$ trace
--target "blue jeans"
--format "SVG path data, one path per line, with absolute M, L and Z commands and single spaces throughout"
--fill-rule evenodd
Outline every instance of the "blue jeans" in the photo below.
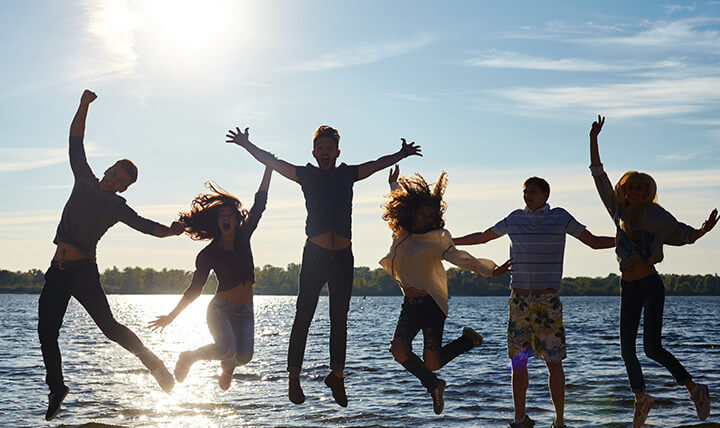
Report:
M 668 351 L 661 346 L 662 325 L 665 291 L 664 284 L 657 273 L 635 281 L 621 281 L 622 290 L 621 295 L 620 326 L 621 354 L 625 363 L 632 391 L 637 393 L 645 390 L 644 378 L 640 364 L 636 354 L 636 340 L 641 315 L 644 308 L 644 327 L 643 340 L 644 350 L 648 358 L 652 359 L 664 366 L 673 376 L 679 385 L 687 385 L 691 380 L 691 376 L 678 360 Z
M 351 247 L 338 250 L 329 250 L 315 244 L 308 240 L 304 248 L 299 280 L 299 288 L 296 306 L 296 313 L 291 332 L 288 351 L 288 372 L 297 374 L 301 371 L 309 328 L 315 312 L 322 287 L 327 283 L 329 295 L 330 325 L 330 370 L 344 370 L 346 355 L 347 319 L 352 291 L 354 271 L 354 259 Z
M 247 364 L 252 358 L 254 350 L 254 313 L 252 304 L 235 304 L 215 296 L 208 305 L 207 314 L 207 323 L 215 343 L 203 346 L 192 352 L 197 359 L 208 360 L 222 360 L 231 367 Z

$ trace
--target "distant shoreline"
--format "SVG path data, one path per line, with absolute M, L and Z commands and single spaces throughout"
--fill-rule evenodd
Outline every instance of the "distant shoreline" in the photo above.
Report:
M 183 292 L 191 280 L 192 272 L 178 269 L 122 268 L 113 267 L 101 273 L 101 282 L 107 294 L 164 294 L 175 295 Z M 509 296 L 509 274 L 492 278 L 483 277 L 475 273 L 452 268 L 447 270 L 449 295 L 454 296 Z M 285 268 L 268 265 L 256 267 L 254 291 L 256 295 L 297 296 L 297 280 L 300 268 L 300 264 L 290 264 Z M 667 295 L 700 296 L 720 296 L 720 278 L 717 274 L 693 275 L 663 274 L 663 279 Z M 372 270 L 368 267 L 356 267 L 353 288 L 353 296 L 401 296 L 400 290 L 395 279 L 380 268 Z M 604 277 L 574 277 L 563 278 L 559 295 L 568 296 L 618 296 L 620 292 L 619 278 L 615 273 Z M 44 284 L 44 271 L 35 268 L 25 272 L 0 270 L 0 294 L 39 294 Z M 207 294 L 214 293 L 218 281 L 212 273 L 203 291 Z

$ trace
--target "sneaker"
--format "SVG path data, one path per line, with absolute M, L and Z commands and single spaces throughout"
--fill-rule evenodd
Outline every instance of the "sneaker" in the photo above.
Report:
M 697 384 L 695 389 L 691 395 L 691 397 L 694 402 L 699 420 L 703 421 L 709 416 L 711 404 L 709 393 L 709 389 L 707 385 L 701 384 Z
M 160 363 L 161 364 L 150 372 L 155 379 L 158 383 L 164 392 L 168 393 L 172 391 L 175 383 L 173 376 L 167 369 L 164 364 Z
M 327 386 L 331 389 L 333 397 L 337 404 L 343 407 L 347 407 L 348 402 L 344 385 L 344 379 L 332 373 L 325 377 L 324 382 Z
M 433 409 L 435 414 L 441 414 L 444 409 L 444 401 L 443 394 L 446 387 L 446 382 L 443 380 L 438 378 L 438 383 L 435 389 L 429 391 L 432 398 L 433 404 Z
M 69 388 L 65 386 L 63 390 L 55 393 L 51 392 L 48 396 L 48 408 L 45 416 L 45 420 L 49 421 L 55 418 L 59 412 L 63 401 L 69 391 Z
M 178 382 L 183 382 L 185 379 L 193 362 L 191 351 L 185 351 L 180 353 L 174 370 L 174 376 Z
M 523 419 L 519 422 L 514 422 L 510 423 L 510 428 L 530 428 L 534 427 L 535 423 L 535 421 L 530 418 L 526 413 Z
M 642 426 L 645 422 L 648 415 L 654 403 L 653 398 L 646 394 L 646 398 L 641 402 L 635 401 L 634 406 L 633 427 L 638 428 Z
M 218 382 L 220 387 L 223 391 L 227 391 L 231 385 L 234 368 L 227 365 L 225 361 L 221 361 L 222 372 L 220 376 L 219 375 Z
M 299 377 L 289 376 L 289 384 L 288 393 L 290 401 L 295 404 L 302 404 L 305 400 L 305 396 L 301 387 Z
M 559 423 L 555 421 L 554 420 L 550 428 L 566 428 L 566 424 L 562 423 Z
M 483 337 L 473 329 L 469 327 L 463 327 L 462 332 L 462 336 L 464 336 L 470 338 L 472 342 L 474 347 L 480 346 L 483 342 Z

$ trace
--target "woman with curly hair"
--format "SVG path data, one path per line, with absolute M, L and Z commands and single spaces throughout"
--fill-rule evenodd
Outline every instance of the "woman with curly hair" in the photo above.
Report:
M 672 374 L 678 384 L 683 386 L 690 392 L 699 420 L 705 420 L 710 412 L 710 399 L 707 385 L 693 383 L 691 375 L 675 357 L 661 345 L 665 290 L 664 285 L 654 266 L 663 260 L 663 244 L 678 246 L 693 243 L 712 229 L 718 221 L 718 212 L 715 208 L 700 228 L 696 229 L 677 220 L 657 203 L 657 187 L 653 178 L 647 174 L 635 171 L 627 171 L 613 187 L 601 163 L 598 146 L 598 136 L 604 124 L 604 117 L 598 116 L 598 120 L 592 124 L 590 134 L 591 172 L 601 199 L 616 226 L 616 253 L 621 273 L 620 339 L 622 357 L 624 361 L 632 390 L 635 395 L 633 427 L 643 426 L 654 401 L 647 393 L 642 370 L 636 354 L 636 340 L 641 316 L 644 310 L 644 328 L 643 339 L 646 356 L 662 365 Z
M 473 271 L 484 276 L 497 276 L 507 272 L 512 264 L 510 259 L 501 266 L 488 259 L 477 259 L 467 252 L 455 248 L 450 233 L 444 229 L 443 215 L 446 209 L 443 196 L 447 180 L 444 171 L 432 189 L 418 173 L 413 177 L 399 177 L 399 168 L 390 171 L 389 181 L 392 192 L 384 206 L 383 219 L 387 221 L 393 233 L 393 241 L 389 252 L 380 262 L 383 268 L 397 280 L 404 297 L 402 308 L 390 348 L 395 360 L 420 380 L 432 397 L 434 413 L 440 414 L 444 407 L 443 393 L 447 383 L 433 373 L 462 353 L 482 344 L 482 336 L 469 327 L 464 327 L 460 337 L 442 347 L 442 340 L 444 323 L 448 313 L 447 276 L 441 261 L 446 260 L 464 269 Z M 412 350 L 412 341 L 421 329 L 423 331 L 424 347 L 422 361 Z
M 250 244 L 250 239 L 257 226 L 266 204 L 272 169 L 267 167 L 253 205 L 249 212 L 243 209 L 239 199 L 208 183 L 211 193 L 198 195 L 193 201 L 191 211 L 187 213 L 181 213 L 179 221 L 183 224 L 186 233 L 194 240 L 213 240 L 196 257 L 196 268 L 190 284 L 177 305 L 168 315 L 159 316 L 148 324 L 153 330 L 165 328 L 192 302 L 200 295 L 211 270 L 215 271 L 218 280 L 217 293 L 208 306 L 207 315 L 208 326 L 215 342 L 190 351 L 180 353 L 174 372 L 177 382 L 183 382 L 192 364 L 199 360 L 221 360 L 222 373 L 218 381 L 221 389 L 226 390 L 230 387 L 234 367 L 250 362 L 254 346 L 254 326 L 253 303 L 254 266 Z

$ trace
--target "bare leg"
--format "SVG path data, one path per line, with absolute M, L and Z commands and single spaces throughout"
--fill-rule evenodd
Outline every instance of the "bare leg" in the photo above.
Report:
M 557 362 L 546 362 L 549 374 L 548 378 L 551 397 L 555 410 L 556 416 L 555 421 L 558 423 L 564 423 L 564 410 L 565 388 L 565 375 L 561 360 Z
M 515 413 L 515 421 L 522 419 L 526 413 L 526 394 L 529 383 L 527 367 L 527 359 L 512 359 L 512 391 Z

